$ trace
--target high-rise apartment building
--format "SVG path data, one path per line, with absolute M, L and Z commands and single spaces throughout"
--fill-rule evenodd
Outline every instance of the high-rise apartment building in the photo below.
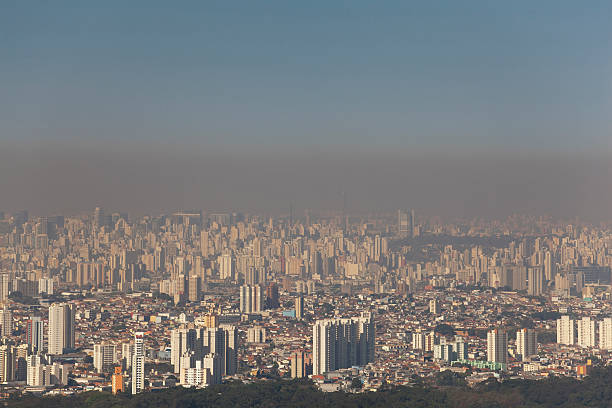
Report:
M 221 328 L 224 332 L 224 351 L 223 356 L 224 360 L 223 365 L 223 375 L 234 375 L 238 370 L 238 361 L 237 357 L 238 355 L 239 337 L 237 328 L 234 326 L 222 326 Z
M 117 361 L 117 355 L 116 344 L 103 343 L 101 344 L 94 344 L 94 354 L 93 358 L 94 362 L 94 367 L 96 372 L 100 373 L 114 365 Z
M 303 319 L 304 315 L 304 298 L 301 296 L 297 296 L 295 299 L 295 313 L 296 319 Z
M 3 337 L 7 337 L 12 335 L 13 329 L 13 316 L 11 311 L 5 307 L 0 310 L 0 335 Z
M 374 323 L 369 313 L 362 313 L 362 317 L 346 319 L 330 319 L 318 320 L 313 327 L 313 374 L 317 375 L 342 368 L 346 368 L 356 365 L 364 365 L 374 360 L 375 333 Z
M 134 350 L 134 343 L 132 342 L 121 343 L 121 348 L 122 364 L 124 364 L 125 369 L 130 369 L 132 366 L 132 361 Z
M 198 341 L 199 337 L 197 329 L 193 328 L 181 328 L 172 330 L 171 335 L 171 363 L 174 368 L 174 373 L 180 374 L 181 370 L 182 355 L 189 351 L 194 351 L 201 352 L 200 347 L 198 347 Z
M 202 282 L 200 276 L 191 275 L 188 280 L 188 300 L 191 302 L 196 302 L 200 300 L 202 295 Z
M 453 349 L 454 357 L 458 360 L 467 360 L 468 358 L 468 345 L 463 339 L 459 338 L 455 341 L 455 342 L 451 343 L 452 349 Z
M 603 350 L 612 350 L 612 318 L 608 317 L 598 323 L 599 329 L 599 348 Z
M 429 303 L 429 310 L 431 314 L 438 315 L 441 311 L 440 305 L 438 300 L 436 299 L 431 299 Z
M 398 210 L 398 216 L 397 227 L 398 235 L 401 237 L 405 237 L 409 235 L 410 233 L 410 222 L 408 213 L 406 211 Z
M 416 333 L 412 333 L 412 348 L 416 350 L 424 350 L 426 341 L 426 334 L 422 332 L 414 332 Z
M 266 288 L 266 304 L 268 308 L 273 309 L 280 307 L 279 300 L 279 295 L 278 286 L 273 282 L 271 282 Z
M 504 330 L 495 329 L 488 332 L 487 337 L 487 361 L 492 362 L 506 364 L 507 362 L 507 334 Z
M 27 356 L 26 361 L 26 380 L 28 385 L 33 386 L 41 386 L 50 385 L 50 381 L 49 370 L 47 370 L 46 363 L 43 358 L 40 354 L 33 355 Z
M 11 291 L 11 282 L 10 275 L 7 273 L 4 273 L 0 274 L 0 301 L 4 301 L 8 300 L 8 297 Z
M 200 248 L 202 257 L 207 258 L 209 255 L 209 236 L 208 231 L 204 230 L 201 231 L 200 240 Z
M 561 318 L 557 320 L 557 343 L 562 344 L 568 345 L 572 345 L 576 344 L 576 325 L 575 321 L 568 316 L 561 316 Z
M 48 350 L 50 354 L 62 354 L 69 350 L 74 349 L 75 333 L 75 313 L 72 304 L 60 303 L 58 304 L 52 304 L 49 308 L 48 341 L 49 346 Z
M 444 362 L 450 363 L 453 359 L 453 352 L 451 344 L 443 343 L 445 344 L 438 344 L 434 346 L 434 351 L 433 355 L 434 359 L 439 360 L 446 361 Z
M 312 364 L 310 356 L 303 351 L 297 351 L 291 355 L 290 359 L 291 365 L 291 378 L 302 378 L 307 377 L 312 369 Z
M 0 382 L 8 382 L 13 380 L 14 357 L 13 356 L 13 346 L 5 344 L 0 345 Z
M 112 389 L 112 393 L 115 395 L 120 392 L 124 392 L 124 379 L 122 373 L 121 366 L 120 368 L 119 366 L 114 368 L 114 373 L 111 378 Z
M 20 381 L 27 381 L 27 358 L 30 353 L 30 347 L 26 344 L 22 344 L 13 348 L 14 368 L 14 376 L 15 380 Z
M 145 359 L 144 340 L 144 332 L 136 332 L 134 336 L 134 347 L 132 361 L 132 394 L 136 394 L 142 392 L 144 389 L 144 363 Z
M 529 357 L 537 354 L 537 333 L 532 329 L 523 328 L 517 331 L 516 338 L 516 349 L 517 353 L 523 361 L 527 360 Z
M 232 375 L 236 373 L 237 369 L 237 361 L 238 333 L 237 329 L 233 326 L 223 326 L 221 327 L 195 328 L 181 328 L 173 330 L 171 334 L 171 362 L 174 367 L 174 372 L 179 374 L 181 378 L 185 375 L 185 369 L 194 368 L 197 361 L 201 361 L 206 355 L 211 354 L 218 356 L 221 366 L 220 375 Z M 184 362 L 189 362 L 189 366 L 184 366 Z
M 263 311 L 264 301 L 264 293 L 263 288 L 259 285 L 242 285 L 240 289 L 240 311 L 247 314 L 254 313 L 258 313 Z
M 528 276 L 527 279 L 527 284 L 528 294 L 532 296 L 541 296 L 543 291 L 544 273 L 542 267 L 537 266 L 535 267 L 529 267 L 527 271 Z
M 254 326 L 256 327 L 249 328 L 247 331 L 247 342 L 250 343 L 265 343 L 266 339 L 266 335 L 265 328 L 258 326 Z
M 219 257 L 219 275 L 220 279 L 226 279 L 233 280 L 235 273 L 235 260 L 231 254 L 224 254 Z
M 584 317 L 576 322 L 577 330 L 577 341 L 579 346 L 584 347 L 588 347 L 592 348 L 597 347 L 596 336 L 596 328 L 595 321 L 588 317 Z
M 38 290 L 39 294 L 42 294 L 53 295 L 54 282 L 52 278 L 40 278 L 38 281 Z

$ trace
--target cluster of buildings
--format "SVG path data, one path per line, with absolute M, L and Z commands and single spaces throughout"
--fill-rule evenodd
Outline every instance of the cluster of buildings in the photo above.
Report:
M 567 345 L 576 345 L 587 348 L 596 348 L 604 350 L 612 350 L 612 318 L 606 317 L 598 321 L 588 316 L 583 317 L 578 320 L 570 318 L 568 315 L 563 315 L 557 322 L 557 343 Z
M 414 211 L 357 216 L 335 213 L 282 217 L 188 211 L 133 219 L 120 212 L 108 214 L 98 207 L 93 213 L 81 216 L 30 217 L 26 211 L 0 215 L 0 380 L 8 390 L 42 394 L 97 389 L 136 393 L 169 386 L 203 387 L 233 378 L 248 382 L 281 377 L 310 377 L 324 390 L 344 389 L 357 376 L 370 391 L 384 384 L 409 384 L 414 375 L 428 378 L 441 370 L 468 371 L 474 383 L 492 375 L 540 379 L 550 375 L 580 376 L 587 372 L 587 361 L 608 361 L 612 342 L 612 235 L 608 228 L 516 216 L 500 221 L 477 220 L 444 222 L 436 218 L 417 219 Z

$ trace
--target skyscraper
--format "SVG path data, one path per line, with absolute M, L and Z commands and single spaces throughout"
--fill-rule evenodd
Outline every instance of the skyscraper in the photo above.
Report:
M 309 356 L 303 351 L 297 351 L 291 355 L 290 359 L 291 365 L 291 378 L 303 378 L 309 375 L 309 371 L 312 369 L 311 360 Z
M 7 300 L 11 290 L 11 282 L 10 275 L 7 273 L 3 273 L 1 274 L 0 275 L 0 301 L 5 301 Z
M 529 357 L 537 354 L 537 335 L 535 331 L 536 330 L 524 328 L 517 331 L 516 344 L 516 349 L 517 353 L 523 361 L 527 360 Z
M 116 344 L 103 343 L 101 344 L 94 344 L 94 354 L 93 358 L 94 362 L 94 367 L 97 373 L 101 373 L 106 368 L 115 364 L 117 360 Z
M 145 357 L 144 344 L 144 332 L 136 332 L 134 336 L 134 348 L 132 360 L 132 394 L 136 394 L 142 392 L 144 389 L 144 361 Z
M 13 351 L 13 346 L 4 344 L 0 346 L 0 382 L 7 382 L 13 380 L 13 370 L 14 366 Z
M 207 383 L 209 385 L 220 384 L 222 380 L 222 357 L 216 354 L 207 354 L 202 360 L 202 367 L 209 372 L 209 377 Z
M 46 375 L 47 371 L 45 368 L 46 363 L 43 358 L 39 353 L 34 355 L 30 355 L 26 357 L 26 380 L 28 385 L 33 386 L 40 386 L 49 385 L 49 376 Z
M 583 317 L 582 319 L 576 322 L 577 330 L 578 345 L 582 347 L 590 347 L 592 348 L 597 346 L 596 340 L 595 321 L 588 317 Z
M 599 348 L 603 350 L 608 350 L 612 349 L 612 318 L 608 317 L 599 322 Z
M 179 377 L 184 378 L 186 374 L 185 370 L 194 367 L 195 364 L 209 354 L 217 356 L 220 360 L 221 369 L 219 375 L 232 375 L 236 373 L 237 369 L 237 349 L 239 341 L 238 336 L 238 332 L 234 326 L 224 326 L 220 327 L 194 328 L 181 328 L 173 330 L 171 334 L 171 362 L 174 367 L 174 372 L 179 374 Z
M 297 319 L 303 319 L 304 311 L 304 298 L 301 296 L 297 296 L 295 299 L 295 314 Z
M 369 313 L 363 313 L 361 317 L 348 319 L 328 319 L 318 320 L 313 327 L 313 374 L 317 375 L 343 368 L 348 368 L 354 365 L 364 365 L 374 360 L 375 332 L 374 324 Z
M 529 267 L 527 271 L 528 273 L 527 281 L 528 285 L 528 294 L 532 296 L 542 296 L 544 275 L 542 267 L 537 266 L 535 267 Z
M 195 302 L 200 300 L 202 291 L 202 285 L 200 276 L 191 275 L 188 280 L 188 300 L 191 302 Z
M 219 275 L 220 279 L 230 279 L 230 280 L 234 279 L 235 267 L 235 260 L 231 254 L 225 254 L 219 257 Z
M 264 293 L 263 288 L 259 285 L 242 285 L 240 288 L 240 312 L 249 314 L 252 313 L 257 313 L 263 311 L 264 299 Z
M 488 332 L 487 337 L 487 359 L 489 362 L 502 363 L 504 364 L 507 363 L 507 333 L 502 330 L 495 329 Z
M 200 242 L 200 248 L 202 257 L 207 258 L 209 254 L 209 235 L 207 230 L 203 230 L 201 231 Z
M 132 361 L 134 349 L 134 345 L 133 342 L 127 342 L 121 344 L 121 352 L 122 360 L 126 369 L 130 369 L 132 366 Z
M 250 343 L 265 343 L 266 339 L 266 333 L 265 328 L 258 326 L 254 326 L 256 327 L 249 328 L 247 331 L 247 342 Z
M 280 307 L 279 300 L 279 295 L 278 286 L 273 282 L 271 282 L 266 288 L 266 300 L 267 308 L 274 309 Z
M 575 321 L 568 316 L 561 316 L 561 318 L 557 320 L 557 343 L 567 345 L 572 345 L 576 344 L 576 326 Z
M 0 333 L 2 337 L 7 337 L 12 335 L 13 327 L 13 319 L 12 312 L 5 306 L 0 312 L 0 322 L 1 328 Z
M 233 326 L 224 326 L 221 328 L 224 332 L 224 351 L 223 356 L 224 360 L 223 367 L 223 375 L 232 375 L 236 374 L 238 367 L 238 361 L 237 357 L 239 342 L 238 330 Z
M 74 318 L 75 314 L 72 304 L 62 303 L 57 304 L 52 304 L 49 308 L 49 325 L 48 330 L 49 354 L 62 354 L 65 352 L 74 348 L 75 334 L 74 327 L 75 323 Z
M 180 374 L 181 370 L 182 355 L 189 351 L 199 351 L 197 344 L 199 337 L 195 328 L 180 328 L 172 330 L 171 335 L 171 363 L 174 368 L 174 373 Z
M 124 380 L 120 366 L 114 368 L 114 373 L 111 378 L 112 389 L 112 393 L 115 395 L 119 392 L 124 392 Z
M 104 212 L 102 208 L 98 207 L 96 207 L 94 211 L 93 220 L 94 226 L 96 227 L 100 227 L 104 222 Z
M 439 301 L 436 299 L 432 299 L 429 303 L 429 307 L 430 313 L 436 315 L 440 313 L 441 311 Z
M 14 370 L 14 376 L 15 380 L 20 381 L 27 381 L 27 358 L 30 353 L 29 352 L 30 347 L 26 344 L 22 344 L 18 346 L 13 348 Z
M 44 338 L 43 327 L 44 327 L 42 319 L 38 316 L 34 316 L 27 321 L 26 330 L 26 340 L 31 349 L 35 352 L 42 351 L 44 350 Z
M 400 237 L 407 237 L 410 233 L 410 222 L 408 214 L 406 211 L 398 210 L 397 232 Z

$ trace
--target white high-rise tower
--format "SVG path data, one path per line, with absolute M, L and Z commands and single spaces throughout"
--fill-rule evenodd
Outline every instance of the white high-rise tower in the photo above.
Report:
M 49 308 L 49 323 L 48 332 L 49 354 L 62 354 L 67 351 L 74 348 L 75 336 L 75 315 L 73 307 L 71 304 L 62 303 L 58 304 L 52 304 Z
M 507 333 L 502 330 L 495 329 L 488 332 L 487 337 L 487 359 L 489 362 L 502 363 L 504 364 L 507 363 Z
M 599 348 L 603 350 L 608 350 L 612 349 L 612 318 L 608 317 L 603 319 L 603 320 L 599 322 Z
M 575 321 L 568 316 L 563 316 L 557 320 L 557 343 L 562 344 L 568 345 L 572 345 L 576 344 L 576 326 Z
M 595 321 L 588 317 L 583 317 L 581 320 L 577 321 L 577 326 L 578 344 L 582 347 L 592 347 L 592 348 L 597 346 L 596 340 Z
M 517 354 L 520 355 L 522 360 L 524 361 L 529 357 L 537 354 L 537 335 L 535 331 L 536 330 L 524 328 L 517 331 L 516 344 Z
M 144 344 L 144 332 L 136 332 L 134 338 L 134 350 L 132 360 L 132 394 L 136 394 L 142 392 L 144 389 L 144 361 L 145 357 Z

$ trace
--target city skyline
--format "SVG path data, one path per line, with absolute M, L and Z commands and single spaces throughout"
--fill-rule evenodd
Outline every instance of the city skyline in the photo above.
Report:
M 81 406 L 86 407 L 314 407 L 337 406 L 430 408 L 611 406 L 612 400 L 612 211 L 612 60 L 610 52 L 612 3 L 601 0 L 580 3 L 568 0 L 493 2 L 487 0 L 283 1 L 65 1 L 59 2 L 0 0 L 0 404 L 9 408 Z
M 503 220 L 470 219 L 453 222 L 422 216 L 417 210 L 403 207 L 390 214 L 371 214 L 353 218 L 343 211 L 328 217 L 309 212 L 302 217 L 190 210 L 140 217 L 97 207 L 82 215 L 31 216 L 27 211 L 0 212 L 0 328 L 0 380 L 18 401 L 33 391 L 51 394 L 58 390 L 112 392 L 117 396 L 172 391 L 176 385 L 200 390 L 241 381 L 258 384 L 261 380 L 298 378 L 311 383 L 319 392 L 403 390 L 417 378 L 429 387 L 448 377 L 474 387 L 486 380 L 517 377 L 530 382 L 557 375 L 580 380 L 604 368 L 612 350 L 612 276 L 611 227 L 516 215 Z

